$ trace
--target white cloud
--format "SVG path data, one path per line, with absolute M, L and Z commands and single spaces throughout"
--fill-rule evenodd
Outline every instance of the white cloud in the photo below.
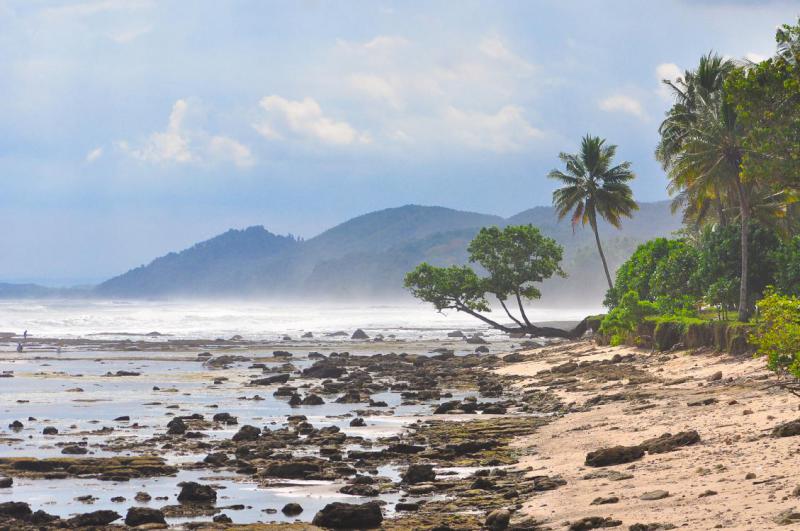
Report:
M 286 134 L 290 134 L 313 139 L 327 144 L 344 145 L 370 142 L 369 136 L 359 132 L 346 121 L 338 121 L 325 115 L 319 105 L 314 99 L 307 97 L 302 100 L 291 100 L 275 95 L 271 95 L 261 99 L 259 106 L 265 111 L 266 116 L 254 125 L 255 129 L 266 138 L 273 139 L 285 138 Z
M 483 38 L 479 45 L 479 50 L 487 57 L 496 61 L 505 63 L 523 72 L 530 73 L 536 68 L 533 65 L 512 52 L 500 37 L 496 36 Z
M 667 101 L 671 102 L 673 97 L 671 89 L 664 83 L 664 80 L 675 82 L 678 78 L 682 77 L 684 73 L 679 66 L 673 63 L 660 63 L 655 70 L 655 75 L 659 84 L 657 92 L 660 97 Z
M 99 159 L 103 154 L 103 147 L 98 147 L 91 150 L 86 155 L 85 159 L 87 163 L 91 163 Z
M 401 99 L 392 85 L 388 80 L 376 75 L 362 74 L 355 74 L 350 77 L 350 83 L 354 88 L 363 92 L 368 96 L 374 99 L 384 101 L 393 107 L 399 109 L 402 105 Z
M 213 136 L 209 142 L 209 153 L 215 158 L 221 160 L 230 161 L 240 168 L 247 168 L 253 166 L 255 162 L 253 155 L 248 147 L 231 138 L 220 136 Z
M 646 114 L 645 114 L 641 104 L 638 100 L 632 97 L 620 94 L 616 94 L 604 99 L 599 102 L 599 108 L 604 111 L 611 112 L 619 112 L 626 113 L 641 119 L 646 119 Z
M 512 105 L 506 105 L 494 113 L 486 113 L 462 110 L 451 106 L 444 111 L 444 118 L 452 134 L 463 143 L 474 148 L 502 153 L 517 151 L 525 148 L 532 140 L 544 137 L 544 133 L 530 125 L 523 115 L 523 111 L 520 107 Z
M 184 164 L 188 163 L 205 164 L 221 161 L 231 162 L 241 169 L 254 165 L 255 160 L 249 148 L 232 138 L 220 135 L 210 136 L 204 129 L 187 127 L 187 117 L 191 110 L 188 101 L 180 98 L 172 107 L 165 130 L 151 133 L 139 146 L 132 146 L 130 142 L 123 140 L 116 143 L 116 147 L 133 158 L 145 162 L 156 164 Z

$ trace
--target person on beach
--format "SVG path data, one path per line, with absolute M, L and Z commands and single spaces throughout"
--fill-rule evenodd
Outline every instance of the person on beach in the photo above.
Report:
M 18 343 L 17 346 L 16 351 L 18 352 L 22 352 L 23 350 L 23 348 L 22 343 Z
M 23 339 L 26 340 L 27 338 L 28 333 L 27 329 L 26 329 L 23 334 Z

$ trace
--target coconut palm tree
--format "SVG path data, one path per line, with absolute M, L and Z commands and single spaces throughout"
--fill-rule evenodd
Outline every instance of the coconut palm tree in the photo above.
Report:
M 741 227 L 741 275 L 739 299 L 739 320 L 746 321 L 749 315 L 748 255 L 749 222 L 752 211 L 752 200 L 757 194 L 758 183 L 744 181 L 740 175 L 743 152 L 742 142 L 744 134 L 734 107 L 725 99 L 724 80 L 735 67 L 734 63 L 710 52 L 702 57 L 696 70 L 687 72 L 682 80 L 667 83 L 673 90 L 676 101 L 659 128 L 661 138 L 655 154 L 670 177 L 669 192 L 678 194 L 677 200 L 690 207 L 689 212 L 706 213 L 711 210 L 702 206 L 713 202 L 721 224 L 731 217 L 737 217 Z M 704 222 L 699 217 L 696 222 Z
M 621 217 L 630 217 L 638 208 L 627 183 L 636 176 L 630 169 L 631 163 L 626 161 L 614 166 L 613 161 L 616 151 L 617 145 L 606 145 L 606 140 L 587 134 L 582 140 L 580 151 L 576 154 L 561 153 L 559 157 L 565 165 L 565 171 L 553 169 L 547 177 L 560 181 L 565 186 L 553 192 L 553 202 L 560 220 L 570 213 L 573 230 L 579 224 L 589 224 L 594 234 L 597 246 L 609 287 L 613 290 L 613 284 L 598 232 L 597 221 L 598 215 L 615 227 L 620 229 Z

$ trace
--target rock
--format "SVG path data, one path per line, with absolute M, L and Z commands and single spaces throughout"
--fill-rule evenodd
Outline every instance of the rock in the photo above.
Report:
M 303 376 L 309 378 L 332 379 L 336 379 L 342 376 L 347 371 L 342 367 L 336 366 L 328 360 L 321 360 L 314 363 L 314 365 L 303 370 Z
M 693 407 L 710 405 L 714 404 L 718 402 L 718 399 L 711 397 L 712 398 L 708 398 L 700 400 L 690 402 L 689 401 L 687 405 Z
M 13 486 L 13 479 L 9 477 L 0 477 L 0 488 L 9 488 Z
M 345 494 L 366 497 L 374 497 L 380 495 L 380 490 L 372 485 L 366 484 L 350 484 L 342 487 L 338 492 Z
M 65 521 L 72 527 L 79 528 L 93 526 L 105 526 L 118 519 L 122 516 L 115 511 L 109 510 L 99 510 L 82 514 L 80 514 Z
M 167 425 L 168 430 L 167 431 L 167 435 L 182 435 L 187 431 L 187 427 L 183 419 L 179 418 L 173 418 Z
M 139 507 L 130 507 L 126 515 L 125 524 L 128 526 L 134 527 L 146 524 L 161 524 L 166 525 L 166 522 L 163 513 L 159 510 L 151 508 Z
M 377 528 L 383 522 L 383 517 L 380 506 L 378 502 L 370 502 L 363 504 L 350 504 L 338 502 L 334 502 L 327 505 L 315 515 L 312 524 L 320 527 L 324 527 L 336 529 L 368 529 Z
M 308 395 L 303 398 L 301 404 L 303 405 L 312 406 L 323 405 L 325 402 L 321 397 L 313 393 Z
M 797 512 L 794 508 L 790 508 L 785 510 L 781 512 L 773 518 L 774 522 L 779 525 L 789 525 L 796 524 L 800 523 L 800 512 Z
M 398 502 L 395 506 L 395 511 L 402 512 L 402 511 L 407 512 L 414 512 L 418 511 L 425 502 L 424 500 L 420 500 L 415 502 Z
M 220 523 L 227 524 L 233 523 L 232 519 L 230 517 L 223 513 L 223 514 L 216 515 L 212 517 L 212 521 L 216 523 Z
M 700 498 L 712 496 L 719 494 L 716 491 L 708 489 L 701 493 L 698 497 Z
M 182 503 L 191 503 L 212 504 L 216 502 L 217 497 L 217 493 L 211 486 L 201 484 L 194 482 L 184 482 L 179 484 L 181 490 L 178 496 L 178 501 Z
M 622 525 L 621 520 L 614 520 L 609 517 L 592 516 L 590 517 L 586 517 L 572 523 L 569 527 L 569 531 L 588 531 L 594 529 L 618 527 Z
M 796 497 L 800 497 L 800 485 L 798 485 L 793 489 L 792 494 L 792 496 Z M 0 486 L 2 486 L 2 478 L 0 478 Z
M 308 339 L 308 338 L 312 338 L 314 337 L 312 332 L 307 332 L 303 334 L 302 334 L 301 338 Z
M 282 513 L 288 516 L 297 516 L 303 512 L 302 506 L 296 503 L 288 503 L 281 509 Z
M 436 476 L 432 465 L 424 464 L 411 464 L 403 475 L 401 482 L 405 484 L 412 484 L 425 483 L 434 481 Z
M 600 467 L 628 463 L 639 459 L 644 456 L 645 450 L 639 446 L 615 446 L 617 447 L 604 448 L 588 453 L 585 460 L 585 465 L 595 467 Z
M 45 435 L 54 435 L 58 434 L 58 432 L 57 428 L 50 426 L 44 428 L 42 433 Z
M 488 347 L 484 345 L 483 345 L 476 347 L 474 351 L 476 353 L 489 353 L 490 351 Z
M 777 426 L 773 429 L 772 434 L 773 437 L 784 437 L 795 436 L 800 435 L 800 418 Z
M 120 416 L 114 419 L 114 421 L 123 422 L 131 421 L 130 420 L 130 416 L 126 415 L 122 416 Z
M 238 418 L 228 413 L 224 412 L 222 413 L 218 413 L 213 416 L 212 420 L 215 422 L 219 422 L 228 425 L 234 425 L 238 424 Z
M 309 475 L 319 474 L 321 470 L 320 462 L 315 461 L 280 461 L 271 463 L 263 470 L 263 475 L 267 477 L 275 477 L 285 479 L 304 479 Z
M 474 344 L 481 345 L 489 343 L 480 336 L 476 334 L 473 335 L 465 341 L 469 344 Z
M 751 472 L 747 472 L 745 476 L 745 480 L 751 480 L 756 478 L 757 477 L 755 473 Z
M 483 414 L 506 414 L 507 408 L 503 405 L 499 403 L 493 403 L 486 406 L 482 409 Z
M 136 494 L 134 498 L 136 501 L 143 502 L 147 502 L 151 500 L 153 498 L 146 492 L 141 491 Z
M 290 378 L 290 374 L 277 374 L 269 377 L 253 380 L 250 381 L 250 385 L 256 385 L 263 386 L 277 384 L 286 384 Z
M 722 371 L 717 371 L 708 378 L 708 381 L 711 382 L 719 381 L 722 379 L 723 375 Z
M 597 505 L 614 504 L 619 502 L 619 498 L 616 496 L 611 496 L 607 497 L 598 497 L 594 499 L 591 503 L 591 505 Z
M 32 514 L 29 504 L 24 502 L 10 502 L 0 503 L 0 516 L 6 516 L 21 520 L 25 520 L 30 518 Z
M 693 430 L 678 433 L 674 435 L 666 433 L 656 438 L 648 439 L 639 445 L 648 452 L 652 454 L 671 452 L 682 446 L 686 446 L 695 444 L 700 441 L 700 437 L 697 431 Z
M 665 490 L 653 490 L 655 491 L 644 492 L 639 498 L 640 500 L 649 501 L 660 500 L 665 498 L 669 496 L 669 492 Z
M 351 421 L 349 425 L 352 427 L 365 427 L 366 423 L 364 419 L 360 417 L 357 417 L 352 420 Z
M 461 338 L 465 337 L 463 332 L 459 330 L 455 331 L 454 331 L 447 333 L 447 337 L 454 338 Z
M 258 428 L 250 425 L 243 425 L 239 430 L 232 438 L 233 441 L 254 441 L 258 439 L 262 431 Z
M 363 330 L 359 328 L 352 334 L 351 339 L 354 340 L 364 340 L 369 339 L 369 337 Z
M 650 523 L 646 524 L 638 523 L 629 526 L 629 531 L 662 531 L 675 529 L 677 527 L 675 525 L 666 523 Z
M 67 455 L 83 455 L 88 453 L 88 450 L 84 447 L 72 445 L 70 446 L 66 446 L 62 449 L 61 453 Z
M 508 528 L 511 516 L 511 512 L 506 509 L 495 509 L 488 514 L 485 521 L 485 527 L 491 531 L 502 531 Z
M 9 424 L 8 427 L 13 430 L 16 431 L 22 430 L 24 426 L 19 420 L 15 420 Z

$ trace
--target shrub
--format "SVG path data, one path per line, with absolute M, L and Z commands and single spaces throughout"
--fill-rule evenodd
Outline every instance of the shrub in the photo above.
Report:
M 800 300 L 795 296 L 789 296 L 781 295 L 769 289 L 764 298 L 757 304 L 761 318 L 750 336 L 750 340 L 757 348 L 756 355 L 766 357 L 768 368 L 782 376 L 791 376 L 797 379 L 800 378 Z
M 628 338 L 635 331 L 637 326 L 645 317 L 658 314 L 658 310 L 655 304 L 649 301 L 643 301 L 639 299 L 638 294 L 634 291 L 630 289 L 622 298 L 619 304 L 608 313 L 603 319 L 600 325 L 599 333 L 607 337 L 612 345 L 618 345 L 624 343 Z

